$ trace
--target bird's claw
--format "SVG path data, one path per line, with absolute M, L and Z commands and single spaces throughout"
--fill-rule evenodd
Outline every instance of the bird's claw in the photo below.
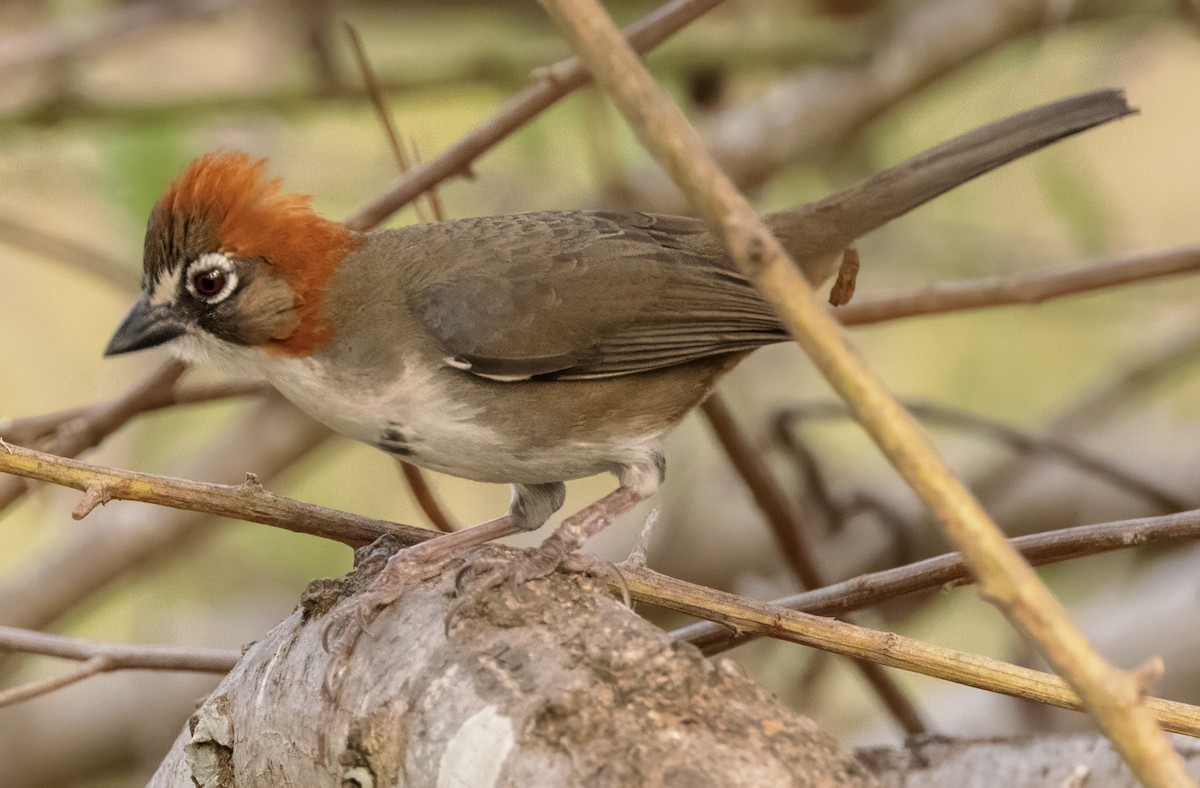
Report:
M 458 599 L 450 608 L 446 616 L 445 629 L 449 632 L 458 616 L 464 611 L 477 606 L 488 593 L 503 586 L 519 601 L 525 600 L 528 582 L 547 577 L 559 570 L 594 575 L 619 588 L 627 606 L 630 598 L 627 584 L 619 570 L 612 562 L 587 554 L 575 552 L 561 540 L 551 536 L 541 545 L 514 555 L 511 549 L 484 546 L 469 556 L 456 574 L 455 583 Z
M 370 627 L 382 610 L 396 601 L 406 588 L 437 573 L 445 562 L 423 562 L 402 551 L 390 558 L 365 590 L 358 594 L 351 604 L 330 612 L 328 620 L 322 633 L 322 644 L 330 659 L 322 689 L 328 698 L 336 699 L 344 669 L 359 639 L 363 634 L 374 636 Z

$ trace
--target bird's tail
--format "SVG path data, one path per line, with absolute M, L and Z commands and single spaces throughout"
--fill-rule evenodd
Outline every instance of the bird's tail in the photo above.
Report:
M 835 195 L 799 209 L 767 216 L 769 225 L 812 279 L 823 279 L 832 269 L 830 261 L 860 236 L 967 181 L 1064 138 L 1135 112 L 1126 102 L 1123 90 L 1101 90 L 1043 105 L 975 129 L 936 146 Z

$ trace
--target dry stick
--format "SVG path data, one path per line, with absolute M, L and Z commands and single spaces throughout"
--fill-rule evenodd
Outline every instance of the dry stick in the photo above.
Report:
M 128 669 L 227 673 L 241 657 L 241 651 L 198 648 L 182 648 L 147 645 L 139 646 L 103 643 L 5 626 L 0 626 L 0 652 L 28 653 L 83 661 L 78 668 L 63 675 L 46 680 L 29 682 L 0 692 L 0 707 L 46 694 L 99 673 Z
M 380 86 L 357 30 L 347 22 L 345 26 L 369 95 L 384 129 L 398 167 L 402 174 L 409 171 L 411 164 L 396 128 L 385 96 Z M 449 533 L 458 529 L 439 503 L 422 472 L 413 464 L 399 460 L 403 476 L 416 501 L 428 520 L 440 531 Z M 443 219 L 435 188 L 431 186 L 426 195 L 429 201 L 434 218 L 439 222 Z M 429 217 L 421 202 L 417 201 L 414 205 L 420 222 L 428 222 Z
M 1054 457 L 1145 501 L 1165 513 L 1181 511 L 1190 507 L 1189 502 L 1150 480 L 1142 478 L 1101 456 L 1065 441 L 1048 436 L 1031 434 L 968 411 L 936 403 L 905 401 L 904 406 L 913 414 L 922 420 L 984 435 L 1004 444 L 1021 454 Z M 820 402 L 786 408 L 778 412 L 775 417 L 777 432 L 784 433 L 792 422 L 815 419 L 849 418 L 851 414 L 840 403 Z
M 591 81 L 591 76 L 575 56 L 538 71 L 539 80 L 504 103 L 494 116 L 436 157 L 412 170 L 383 195 L 358 211 L 345 222 L 352 227 L 376 225 L 432 186 L 456 175 L 469 175 L 471 163 L 486 151 L 563 97 Z M 719 4 L 721 0 L 672 0 L 626 28 L 630 45 L 641 54 L 650 51 L 671 35 Z
M 1152 279 L 1200 271 L 1200 246 L 1189 246 L 1173 250 L 1123 258 L 1105 263 L 1057 271 L 1031 273 L 1010 277 L 942 283 L 920 291 L 889 296 L 867 297 L 833 311 L 842 325 L 863 325 L 912 317 L 999 306 L 1039 304 L 1049 300 Z
M 9 217 L 0 217 L 0 242 L 16 247 L 57 262 L 61 262 L 83 271 L 124 292 L 137 287 L 139 280 L 139 273 L 115 258 L 97 249 L 41 229 L 29 226 Z
M 1069 405 L 1065 411 L 1050 421 L 1043 429 L 1047 435 L 1064 436 L 1090 429 L 1126 407 L 1129 401 L 1161 383 L 1167 377 L 1178 375 L 1200 356 L 1200 330 L 1191 330 L 1141 353 L 1134 364 L 1120 371 L 1112 378 L 1095 387 L 1081 399 Z M 976 476 L 971 485 L 984 500 L 1000 500 L 1022 481 L 1032 466 L 1023 456 L 991 465 Z
M 728 457 L 751 492 L 759 508 L 768 522 L 786 558 L 805 588 L 812 589 L 826 585 L 807 539 L 803 525 L 795 515 L 795 511 L 760 456 L 740 429 L 720 395 L 714 393 L 702 406 L 709 423 Z M 916 707 L 894 680 L 877 663 L 855 658 L 854 664 L 878 695 L 890 713 L 908 734 L 926 733 L 927 729 Z
M 67 422 L 74 427 L 69 430 L 60 429 L 57 436 L 45 447 L 53 454 L 73 457 L 95 446 L 147 408 L 148 404 L 170 398 L 170 391 L 187 368 L 181 361 L 169 361 L 115 402 L 81 418 L 78 422 Z M 31 488 L 28 484 L 17 478 L 0 479 L 0 513 L 22 497 Z
M 952 552 L 903 566 L 862 575 L 823 587 L 773 600 L 771 604 L 820 616 L 836 616 L 875 605 L 904 595 L 969 583 L 973 580 L 960 555 Z M 1038 566 L 1140 546 L 1185 539 L 1200 539 L 1200 509 L 1167 515 L 1079 526 L 1014 538 L 1010 542 L 1031 564 Z M 707 655 L 715 655 L 759 636 L 738 635 L 725 627 L 707 622 L 701 622 L 675 630 L 672 635 L 696 645 Z
M 17 34 L 0 40 L 0 68 L 7 72 L 20 67 L 49 63 L 77 54 L 82 50 L 113 46 L 126 37 L 160 25 L 211 16 L 237 5 L 237 0 L 185 0 L 181 2 L 164 3 L 157 0 L 150 0 L 140 3 L 114 6 L 86 16 L 67 30 L 58 27 L 46 28 Z
M 50 413 L 15 419 L 0 419 L 0 435 L 13 444 L 29 446 L 63 428 L 71 429 L 70 423 L 80 420 L 89 421 L 113 406 L 114 402 L 103 402 Z M 239 397 L 260 395 L 272 390 L 268 384 L 249 381 L 236 380 L 174 387 L 163 391 L 160 399 L 142 399 L 139 415 L 170 407 L 200 404 Z
M 100 655 L 111 660 L 115 669 L 132 669 L 213 672 L 228 672 L 241 657 L 240 650 L 103 643 L 74 637 L 39 632 L 0 625 L 0 651 L 12 651 L 75 660 L 87 660 Z
M 1073 694 L 1055 677 L 981 657 L 961 653 L 840 622 L 816 618 L 665 577 L 646 568 L 636 557 L 621 565 L 622 574 L 634 596 L 641 601 L 722 622 L 724 627 L 798 642 L 835 653 L 858 657 L 988 690 L 1077 709 Z M 152 477 L 167 500 L 183 497 L 176 485 L 185 490 L 205 487 L 205 494 L 189 500 L 189 507 L 334 539 L 356 532 L 364 544 L 386 533 L 396 533 L 394 524 L 326 510 L 274 497 L 293 519 L 260 516 L 264 493 L 257 487 L 233 488 Z M 1082 538 L 1073 535 L 1082 529 L 1070 529 L 1059 545 L 1047 545 L 1045 555 L 1072 556 L 1092 553 L 1102 543 L 1114 549 L 1174 536 L 1195 537 L 1200 531 L 1200 512 L 1191 512 L 1189 522 L 1181 514 L 1170 528 L 1148 521 L 1090 526 L 1095 531 Z M 41 466 L 26 472 L 27 458 L 40 454 L 20 447 L 0 446 L 0 470 L 63 477 L 67 486 L 86 489 L 88 484 L 119 478 L 128 473 L 93 467 L 60 458 L 46 457 L 47 462 L 65 465 L 63 472 L 48 472 Z M 1200 736 L 1200 708 L 1152 699 L 1152 710 L 1173 730 Z M 215 511 L 206 505 L 213 491 L 221 498 L 229 489 L 242 490 L 244 494 Z M 941 568 L 948 579 L 967 577 L 960 561 L 957 568 Z M 434 532 L 409 528 L 404 531 L 418 540 L 429 540 Z M 830 595 L 825 588 L 802 595 L 814 599 Z M 332 529 L 327 519 L 306 516 L 315 511 L 339 522 Z M 941 561 L 958 561 L 957 556 L 945 556 Z M 929 562 L 916 565 L 921 573 Z M 856 581 L 831 586 L 834 590 Z M 17 455 L 19 462 L 4 462 Z M 901 570 L 879 574 L 888 577 Z M 842 634 L 829 638 L 831 630 Z
M 889 666 L 969 686 L 1081 712 L 1085 708 L 1068 684 L 1057 676 L 973 654 L 952 650 L 892 633 L 879 632 L 833 619 L 783 609 L 658 574 L 642 566 L 621 564 L 632 598 L 693 615 L 702 616 L 739 631 L 754 632 L 839 654 L 866 659 Z M 1200 737 L 1200 707 L 1156 698 L 1142 699 L 1140 712 L 1169 730 Z M 1155 661 L 1138 670 L 1143 681 L 1151 680 L 1161 664 Z M 1165 764 L 1138 764 L 1153 770 Z
M 941 460 L 927 436 L 858 355 L 792 259 L 708 153 L 703 142 L 665 92 L 654 82 L 597 0 L 540 0 L 592 73 L 602 90 L 613 100 L 640 139 L 719 234 L 739 269 L 753 281 L 815 364 L 845 400 L 899 472 L 945 527 L 948 536 L 959 546 L 980 583 L 980 591 L 1039 646 L 1054 667 L 1077 692 L 1138 778 L 1149 785 L 1193 785 L 1178 754 L 1173 750 L 1142 698 L 1151 671 L 1129 673 L 1115 669 L 1096 654 L 1057 600 Z
M 22 447 L 6 445 L 0 451 L 0 471 L 85 491 L 95 488 L 104 499 L 139 501 L 260 523 L 331 539 L 355 547 L 367 544 L 384 534 L 394 534 L 403 545 L 410 545 L 433 538 L 435 531 L 347 513 L 295 500 L 266 491 L 251 476 L 243 485 L 226 485 L 196 482 L 163 476 L 100 467 Z

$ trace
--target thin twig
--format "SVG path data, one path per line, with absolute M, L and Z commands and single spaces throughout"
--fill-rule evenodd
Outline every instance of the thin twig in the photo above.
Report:
M 1191 785 L 1192 781 L 1144 701 L 1138 676 L 1112 667 L 1095 652 L 1064 609 L 938 455 L 929 438 L 850 345 L 837 322 L 820 302 L 799 267 L 720 168 L 676 105 L 647 72 L 597 0 L 540 0 L 605 93 L 613 100 L 639 138 L 718 233 L 740 271 L 752 281 L 830 383 L 853 408 L 860 421 L 961 550 L 979 581 L 981 593 L 1038 645 L 1054 667 L 1078 693 L 1137 777 L 1152 785 Z
M 432 186 L 456 175 L 469 175 L 472 161 L 563 97 L 588 83 L 591 77 L 578 58 L 572 57 L 539 71 L 541 75 L 537 82 L 506 101 L 490 119 L 474 129 L 447 150 L 411 171 L 381 196 L 352 215 L 345 223 L 354 228 L 376 225 Z M 721 0 L 671 0 L 628 27 L 626 31 L 630 44 L 639 53 L 648 52 L 679 30 L 719 4 Z
M 0 216 L 0 243 L 16 247 L 58 263 L 64 264 L 85 272 L 122 292 L 131 292 L 137 288 L 140 276 L 136 270 L 102 251 L 61 236 L 20 222 L 10 217 Z
M 795 514 L 795 510 L 761 458 L 737 424 L 720 394 L 714 393 L 702 406 L 710 425 L 729 459 L 751 492 L 760 510 L 770 526 L 785 557 L 805 588 L 820 588 L 826 584 L 814 556 L 803 525 Z M 853 663 L 878 695 L 890 713 L 908 734 L 926 733 L 927 729 L 915 705 L 885 671 L 878 664 L 855 658 Z
M 402 544 L 411 545 L 431 538 L 435 532 L 410 526 L 342 512 L 287 498 L 250 485 L 225 485 L 195 482 L 163 476 L 100 467 L 13 445 L 11 451 L 0 453 L 0 471 L 85 491 L 96 485 L 101 486 L 108 500 L 126 500 L 147 502 L 173 508 L 247 520 L 331 539 L 355 547 L 367 544 L 385 533 L 395 535 Z
M 833 619 L 793 611 L 667 577 L 646 568 L 620 566 L 633 598 L 688 614 L 703 616 L 737 632 L 751 632 L 881 664 L 973 687 L 1077 711 L 1085 709 L 1067 683 L 1056 676 L 985 657 L 925 643 L 898 634 L 880 632 Z M 1166 730 L 1200 737 L 1200 707 L 1150 697 L 1142 699 L 1146 713 Z M 1157 667 L 1155 659 L 1146 670 L 1151 673 Z M 1131 678 L 1142 687 L 1142 677 Z
M 833 314 L 845 325 L 864 325 L 913 317 L 935 315 L 967 310 L 1005 306 L 1038 304 L 1054 299 L 1194 272 L 1200 270 L 1200 247 L 1190 246 L 1167 251 L 1129 257 L 1093 265 L 1063 270 L 1031 273 L 1008 277 L 941 283 L 929 288 L 909 293 L 861 298 L 854 303 L 836 309 Z
M 36 680 L 4 690 L 0 690 L 0 707 L 11 705 L 48 694 L 111 669 L 109 660 L 104 656 L 97 655 L 85 661 L 77 667 L 61 675 L 43 680 Z
M 174 360 L 165 364 L 121 398 L 78 419 L 67 423 L 72 429 L 64 430 L 61 426 L 53 439 L 43 445 L 50 453 L 62 456 L 73 457 L 97 445 L 131 419 L 148 408 L 148 403 L 155 403 L 170 398 L 170 391 L 186 369 L 186 364 Z M 29 489 L 29 485 L 18 479 L 0 479 L 0 513 L 22 497 Z
M 345 23 L 346 28 L 370 97 L 381 123 L 384 128 L 397 165 L 402 174 L 409 171 L 411 163 L 394 122 L 386 97 L 379 84 L 357 30 L 351 24 Z M 400 460 L 403 476 L 418 505 L 427 518 L 440 532 L 453 532 L 456 527 L 439 502 L 421 470 L 411 463 Z M 419 220 L 427 223 L 431 217 L 437 221 L 442 221 L 441 204 L 438 198 L 436 187 L 431 186 L 426 194 L 429 204 L 429 210 L 418 200 L 413 203 Z
M 241 657 L 240 651 L 228 650 L 100 643 L 83 639 L 4 626 L 0 626 L 0 652 L 35 654 L 82 661 L 79 667 L 62 675 L 45 680 L 30 682 L 0 692 L 0 707 L 44 695 L 100 673 L 127 669 L 227 673 Z
M 75 21 L 70 27 L 57 26 L 20 33 L 0 40 L 0 69 L 7 73 L 16 68 L 53 62 L 89 50 L 93 51 L 100 47 L 111 47 L 123 39 L 161 25 L 209 17 L 240 4 L 237 0 L 188 0 L 166 3 L 154 0 L 139 3 L 114 5 Z
M 208 648 L 102 643 L 69 636 L 41 632 L 0 625 L 0 651 L 26 653 L 81 661 L 102 655 L 112 661 L 113 669 L 131 669 L 212 672 L 224 673 L 231 669 L 241 657 L 240 651 Z
M 1135 472 L 1122 468 L 1113 462 L 1067 441 L 1045 435 L 1036 435 L 971 412 L 937 403 L 906 400 L 904 406 L 918 418 L 925 421 L 979 434 L 999 442 L 1024 455 L 1039 455 L 1060 460 L 1079 470 L 1140 498 L 1165 513 L 1181 511 L 1189 508 L 1189 502 L 1151 480 L 1139 477 Z M 780 411 L 775 415 L 777 432 L 783 434 L 793 422 L 816 419 L 852 418 L 850 413 L 841 403 L 821 402 L 790 407 Z
M 929 558 L 908 565 L 866 574 L 820 588 L 773 600 L 772 604 L 821 616 L 838 616 L 875 605 L 904 595 L 970 583 L 972 579 L 959 553 L 952 553 Z M 1200 538 L 1200 509 L 1167 515 L 1079 526 L 1014 538 L 1010 542 L 1032 565 L 1038 566 L 1145 545 Z M 672 636 L 688 641 L 709 655 L 720 653 L 755 638 L 731 633 L 727 628 L 709 623 L 697 623 L 673 631 Z
M 156 399 L 145 398 L 140 401 L 142 414 L 172 407 L 193 405 L 240 397 L 261 395 L 273 390 L 268 384 L 249 381 L 238 381 L 234 380 L 174 387 L 168 390 L 159 390 L 160 397 Z M 113 406 L 115 402 L 103 402 L 45 414 L 14 419 L 0 419 L 0 434 L 13 443 L 33 447 L 36 442 L 50 437 L 61 428 L 72 430 L 71 423 L 81 419 L 86 421 L 96 419 L 98 415 Z

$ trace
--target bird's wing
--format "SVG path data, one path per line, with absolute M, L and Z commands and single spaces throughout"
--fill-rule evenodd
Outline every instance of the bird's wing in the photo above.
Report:
M 425 226 L 422 252 L 447 263 L 414 288 L 408 303 L 452 366 L 492 379 L 584 379 L 631 374 L 752 348 L 786 338 L 782 327 L 750 283 L 737 273 L 697 219 L 599 212 L 556 212 L 460 220 Z

